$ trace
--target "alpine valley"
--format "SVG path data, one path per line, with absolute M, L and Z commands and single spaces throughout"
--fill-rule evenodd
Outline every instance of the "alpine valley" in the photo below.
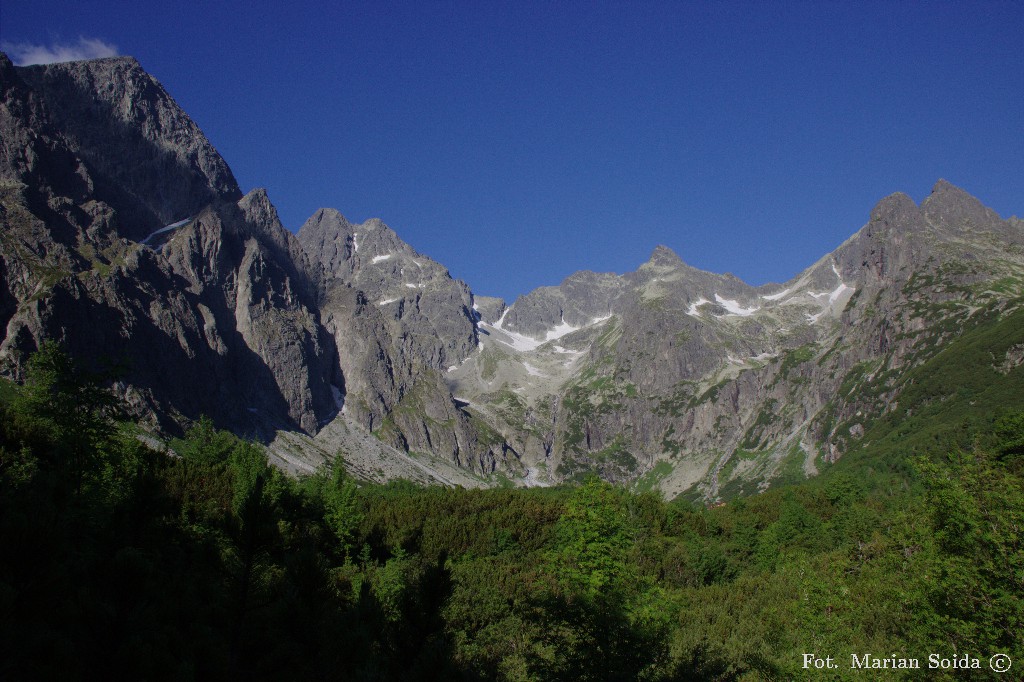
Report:
M 630 274 L 580 272 L 509 302 L 477 294 L 379 220 L 352 225 L 335 209 L 320 209 L 294 234 L 283 226 L 265 190 L 243 194 L 226 162 L 160 84 L 129 57 L 16 68 L 0 55 L 0 360 L 5 376 L 21 381 L 30 354 L 53 338 L 75 359 L 96 369 L 117 367 L 112 386 L 144 428 L 159 437 L 178 435 L 205 414 L 222 429 L 266 443 L 272 461 L 287 472 L 309 472 L 340 455 L 355 478 L 379 482 L 399 478 L 467 487 L 542 486 L 582 480 L 595 473 L 604 480 L 704 502 L 726 499 L 809 478 L 848 454 L 907 431 L 908 421 L 956 403 L 985 407 L 989 384 L 1021 386 L 1024 357 L 1024 221 L 1002 217 L 942 179 L 920 206 L 900 192 L 879 201 L 860 230 L 787 283 L 753 287 L 734 277 L 696 270 L 663 245 Z M 978 388 L 948 391 L 928 382 L 943 355 L 973 350 L 984 355 Z

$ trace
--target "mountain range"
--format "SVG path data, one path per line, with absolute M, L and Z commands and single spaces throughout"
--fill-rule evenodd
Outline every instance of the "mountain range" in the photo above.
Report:
M 736 278 L 694 269 L 663 245 L 630 274 L 576 272 L 557 286 L 538 288 L 511 303 L 478 294 L 377 219 L 354 225 L 335 209 L 318 209 L 294 235 L 282 225 L 265 190 L 242 192 L 223 157 L 157 81 L 130 57 L 22 67 L 0 57 L 0 371 L 16 380 L 23 377 L 26 359 L 45 339 L 56 339 L 75 359 L 111 373 L 110 383 L 136 419 L 155 435 L 174 435 L 205 414 L 219 426 L 266 443 L 275 464 L 300 474 L 340 455 L 351 473 L 368 481 L 398 478 L 465 486 L 549 485 L 597 475 L 606 480 L 710 502 L 810 476 L 862 445 L 877 419 L 920 409 L 904 402 L 911 373 L 971 330 L 1005 319 L 1020 308 L 1024 289 L 1024 221 L 1003 218 L 943 179 L 920 205 L 899 192 L 881 200 L 853 236 L 788 282 L 754 287 Z M 993 371 L 1008 373 L 1024 363 L 1024 344 L 1008 342 L 992 360 Z

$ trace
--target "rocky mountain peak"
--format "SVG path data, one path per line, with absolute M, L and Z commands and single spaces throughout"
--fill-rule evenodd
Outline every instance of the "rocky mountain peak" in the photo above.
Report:
M 935 185 L 930 195 L 922 202 L 921 211 L 929 222 L 937 228 L 958 233 L 966 231 L 993 229 L 1001 220 L 995 212 L 985 206 L 976 198 L 960 188 L 940 179 Z
M 354 228 L 340 212 L 331 208 L 320 208 L 302 225 L 297 234 L 297 238 L 309 255 L 320 262 L 330 276 L 346 279 L 351 277 L 353 268 L 351 259 L 355 251 Z
M 332 208 L 319 208 L 302 228 L 307 228 L 311 231 L 320 231 L 326 233 L 334 233 L 345 230 L 350 232 L 352 226 L 345 216 L 336 209 Z
M 912 198 L 902 192 L 896 192 L 884 198 L 871 210 L 870 222 L 889 227 L 899 226 L 903 227 L 915 221 L 919 216 L 919 208 Z
M 349 288 L 361 292 L 369 306 L 373 307 L 390 334 L 401 340 L 393 358 L 394 365 L 426 367 L 442 370 L 465 359 L 477 347 L 476 318 L 471 309 L 473 302 L 472 293 L 464 283 L 453 279 L 444 266 L 417 252 L 380 219 L 375 218 L 353 225 L 334 209 L 320 209 L 298 231 L 298 240 L 310 258 L 320 263 L 327 278 L 325 285 L 329 300 L 336 302 L 348 301 L 343 290 Z M 343 367 L 349 375 L 364 371 L 353 358 L 364 357 L 365 348 L 350 348 L 346 330 L 338 327 L 338 344 L 341 349 Z M 392 389 L 381 390 L 378 385 L 376 393 L 389 393 Z M 400 394 L 405 388 L 392 387 Z M 374 385 L 374 381 L 366 380 L 365 385 Z M 400 375 L 394 382 L 402 382 Z
M 499 299 L 480 297 L 376 218 L 355 225 L 334 209 L 319 209 L 295 236 L 285 229 L 265 189 L 242 194 L 226 165 L 200 130 L 133 58 L 18 68 L 0 56 L 0 330 L 0 360 L 15 377 L 18 363 L 44 339 L 60 339 L 77 358 L 103 351 L 126 359 L 131 369 L 118 389 L 138 412 L 169 428 L 206 413 L 240 433 L 266 434 L 277 429 L 315 434 L 332 419 L 373 431 L 380 442 L 489 474 L 497 469 L 528 483 L 575 480 L 593 471 L 614 482 L 645 479 L 671 496 L 686 490 L 709 499 L 813 468 L 853 447 L 869 416 L 882 414 L 897 402 L 897 384 L 872 386 L 870 400 L 851 388 L 901 374 L 967 326 L 988 318 L 977 310 L 1007 311 L 1022 294 L 1024 233 L 1018 220 L 1005 221 L 944 180 L 920 206 L 900 192 L 880 201 L 862 230 L 786 284 L 753 288 L 731 275 L 698 271 L 663 244 L 633 273 L 574 272 L 558 286 L 540 287 L 507 306 Z M 333 446 L 304 462 L 323 461 L 341 450 Z
M 271 202 L 265 188 L 255 188 L 248 193 L 237 203 L 250 222 L 264 226 L 275 227 L 283 229 L 276 209 Z
M 979 200 L 961 188 L 943 179 L 939 179 L 934 185 L 929 196 L 922 202 L 921 209 L 933 208 L 931 209 L 950 208 L 956 206 L 988 211 Z
M 681 258 L 670 248 L 664 245 L 657 245 L 651 255 L 647 262 L 652 265 L 663 267 L 675 267 L 685 265 Z
M 230 168 L 196 124 L 153 77 L 129 56 L 15 68 L 17 73 L 45 102 L 54 126 L 68 138 L 73 150 L 83 158 L 96 180 L 96 195 L 117 211 L 117 229 L 122 236 L 139 241 L 158 228 L 198 213 L 205 205 L 220 201 L 236 202 L 243 196 Z

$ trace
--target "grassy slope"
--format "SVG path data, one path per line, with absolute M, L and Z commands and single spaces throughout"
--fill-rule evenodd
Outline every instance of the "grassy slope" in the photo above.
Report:
M 985 438 L 995 420 L 1005 413 L 1024 409 L 1024 365 L 1003 372 L 997 370 L 1012 347 L 1024 344 L 1024 309 L 984 323 L 964 334 L 926 362 L 907 371 L 900 381 L 902 389 L 895 409 L 868 424 L 859 448 L 854 448 L 833 468 L 846 469 L 867 467 L 879 471 L 905 471 L 909 458 L 941 454 L 952 449 L 971 450 L 975 445 L 986 446 Z

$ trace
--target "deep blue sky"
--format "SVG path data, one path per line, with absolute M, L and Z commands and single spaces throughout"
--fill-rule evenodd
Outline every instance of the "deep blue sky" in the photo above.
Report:
M 556 284 L 575 270 L 632 271 L 662 242 L 698 268 L 734 273 L 752 284 L 787 280 L 864 225 L 875 202 L 898 190 L 920 202 L 940 176 L 964 188 L 1003 215 L 1024 214 L 1024 6 L 1023 2 L 445 2 L 253 3 L 1 1 L 0 41 L 7 44 L 69 45 L 83 38 L 103 41 L 140 60 L 193 117 L 229 162 L 244 190 L 266 186 L 286 226 L 295 230 L 320 206 L 336 207 L 353 222 L 379 216 L 417 249 L 441 262 L 479 293 L 512 298 L 539 285 Z

